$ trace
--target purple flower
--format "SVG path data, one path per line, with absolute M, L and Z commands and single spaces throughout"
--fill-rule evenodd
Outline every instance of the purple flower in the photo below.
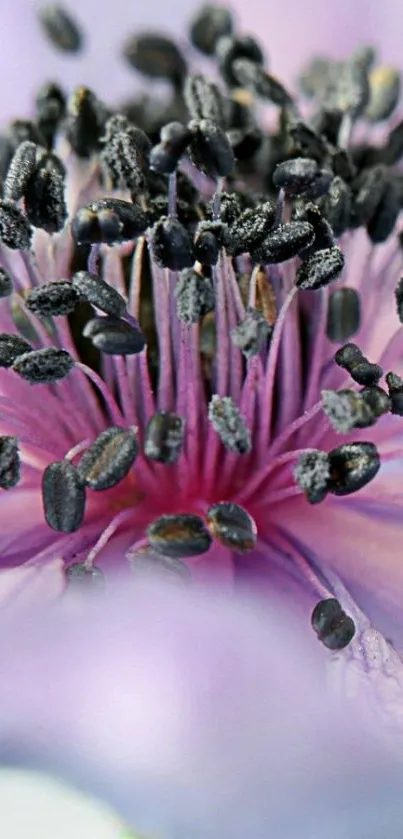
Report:
M 379 630 L 400 647 L 402 579 L 399 558 L 400 503 L 395 488 L 402 438 L 400 323 L 401 294 L 398 285 L 401 260 L 396 224 L 401 202 L 399 127 L 390 133 L 388 120 L 397 106 L 399 83 L 396 72 L 385 73 L 368 50 L 357 51 L 345 62 L 326 61 L 306 67 L 299 82 L 308 98 L 298 103 L 278 80 L 265 71 L 258 43 L 232 41 L 228 35 L 215 44 L 222 94 L 203 77 L 189 77 L 184 56 L 170 41 L 127 40 L 125 58 L 146 76 L 168 78 L 171 94 L 163 101 L 154 94 L 125 104 L 117 115 L 84 86 L 67 101 L 58 87 L 42 91 L 34 125 L 11 124 L 4 140 L 5 196 L 0 208 L 2 283 L 0 361 L 2 526 L 1 547 L 4 597 L 31 594 L 31 577 L 53 597 L 68 582 L 146 566 L 212 583 L 258 587 L 288 597 L 307 625 L 315 602 L 337 598 L 343 611 L 314 628 L 328 647 L 343 646 L 354 632 L 353 619 L 362 633 L 369 627 L 352 598 Z M 197 35 L 193 24 L 192 43 L 205 51 L 206 26 Z M 269 129 L 255 102 L 267 103 Z M 301 123 L 301 112 L 308 114 L 311 124 Z M 355 349 L 341 350 L 353 338 Z

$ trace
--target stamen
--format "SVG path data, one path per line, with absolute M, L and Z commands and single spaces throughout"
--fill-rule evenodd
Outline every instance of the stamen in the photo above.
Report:
M 194 257 L 192 251 L 191 242 L 186 228 L 175 218 L 161 217 L 159 221 L 152 227 L 150 237 L 150 244 L 153 257 L 158 265 L 171 269 L 173 271 L 178 271 L 192 266 L 194 262 Z
M 198 223 L 194 236 L 193 243 L 193 251 L 195 259 L 203 265 L 208 266 L 216 265 L 219 257 L 220 249 L 224 244 L 227 237 L 227 227 L 219 220 L 213 221 L 204 220 Z M 218 196 L 218 201 L 220 200 L 220 196 Z
M 230 89 L 239 86 L 239 80 L 233 69 L 234 62 L 238 59 L 246 59 L 250 62 L 263 65 L 264 57 L 260 46 L 254 38 L 250 36 L 236 36 L 232 37 L 222 37 L 216 42 L 215 56 L 218 62 L 219 70 L 222 77 Z
M 145 190 L 145 174 L 148 161 L 148 156 L 151 149 L 151 142 L 147 136 L 142 130 L 131 124 L 129 120 L 124 116 L 118 114 L 111 117 L 107 122 L 105 128 L 104 144 L 100 159 L 111 178 L 115 188 L 125 188 L 136 194 Z
M 185 423 L 184 419 L 176 414 L 160 410 L 152 416 L 147 425 L 145 435 L 144 452 L 147 457 L 153 460 L 166 464 L 171 464 L 176 462 L 182 451 L 184 443 Z
M 246 252 L 256 251 L 263 243 L 275 224 L 275 209 L 270 202 L 267 202 L 255 208 L 248 208 L 241 213 L 237 214 L 230 226 L 226 238 L 226 247 L 229 254 L 236 256 Z
M 130 355 L 137 354 L 143 351 L 146 345 L 145 338 L 142 332 L 133 326 L 125 320 L 108 316 L 102 316 L 93 318 L 86 323 L 82 333 L 85 338 L 89 338 L 94 346 L 102 352 L 107 354 L 116 355 Z
M 251 254 L 253 260 L 257 262 L 277 264 L 291 259 L 298 255 L 300 251 L 313 243 L 315 234 L 313 226 L 307 222 L 300 221 L 296 221 L 280 225 L 273 230 L 265 239 L 263 243 Z
M 379 417 L 391 410 L 393 401 L 381 387 L 377 386 L 364 388 L 360 393 L 369 407 L 374 417 Z
M 66 110 L 66 97 L 63 91 L 59 85 L 53 82 L 48 82 L 41 86 L 37 93 L 35 98 L 36 114 L 36 122 L 40 132 L 44 139 L 48 149 L 52 148 L 59 125 L 65 114 Z
M 71 533 L 76 531 L 80 528 L 83 521 L 85 511 L 86 491 L 81 477 L 77 469 L 71 462 L 64 460 L 49 464 L 44 471 L 42 478 L 42 499 L 44 512 L 47 523 L 55 531 L 66 533 Z
M 65 569 L 66 581 L 69 587 L 73 587 L 73 590 L 78 590 L 82 587 L 88 588 L 95 584 L 96 587 L 105 582 L 105 578 L 100 569 L 94 566 L 88 567 L 83 563 L 73 563 Z
M 231 331 L 231 335 L 232 343 L 240 349 L 246 358 L 250 359 L 261 351 L 268 339 L 271 335 L 273 330 L 269 325 L 265 317 L 260 313 L 254 309 L 249 308 L 244 319 L 239 324 L 236 328 Z
M 65 125 L 65 135 L 73 150 L 79 158 L 88 158 L 98 149 L 104 122 L 104 110 L 94 93 L 86 87 L 80 86 L 70 96 L 67 106 L 67 117 Z
M 329 190 L 324 202 L 324 211 L 327 219 L 336 237 L 339 237 L 349 228 L 352 209 L 352 194 L 350 188 L 341 177 L 336 176 L 330 185 Z
M 306 290 L 314 290 L 326 286 L 331 282 L 339 277 L 343 270 L 344 266 L 344 257 L 341 251 L 337 246 L 318 251 L 313 254 L 298 268 L 296 276 L 296 285 L 300 288 Z
M 139 452 L 139 445 L 133 430 L 113 426 L 100 433 L 94 442 L 84 454 L 78 464 L 77 469 L 81 479 L 92 489 L 97 491 L 109 489 L 117 485 L 129 472 Z
M 260 63 L 244 58 L 233 58 L 231 68 L 233 76 L 235 77 L 237 83 L 252 91 L 257 98 L 261 98 L 270 102 L 282 108 L 290 108 L 293 104 L 293 99 L 278 79 L 267 73 L 263 68 Z
M 318 165 L 316 161 L 312 159 L 299 157 L 294 159 L 277 164 L 273 176 L 273 182 L 276 188 L 283 189 L 287 196 L 297 196 L 305 193 L 307 189 L 312 186 L 316 179 L 318 172 Z
M 327 494 L 330 475 L 330 463 L 327 453 L 319 450 L 313 450 L 305 453 L 300 456 L 294 470 L 294 477 L 298 485 L 304 492 L 310 504 L 314 504 L 322 502 Z
M 361 323 L 361 303 L 359 294 L 354 288 L 344 287 L 332 292 L 329 297 L 327 319 L 326 332 L 327 336 L 331 341 L 339 343 L 346 341 L 353 336 L 359 331 Z
M 217 44 L 220 38 L 231 35 L 233 30 L 233 21 L 232 16 L 229 10 L 223 6 L 213 5 L 208 3 L 204 5 L 197 11 L 190 24 L 190 39 L 193 46 L 205 55 L 210 56 L 214 55 Z
M 197 120 L 201 120 L 205 119 L 210 120 L 225 128 L 226 120 L 224 110 L 224 103 L 223 96 L 217 85 L 201 74 L 192 74 L 187 77 L 184 89 L 184 97 L 191 119 Z
M 28 219 L 18 207 L 12 203 L 4 200 L 0 200 L 0 241 L 12 249 L 19 250 L 28 250 L 30 246 L 32 231 Z
M 315 204 L 306 204 L 300 215 L 301 220 L 307 221 L 314 228 L 315 236 L 313 243 L 309 246 L 301 251 L 299 255 L 302 260 L 309 258 L 314 252 L 319 251 L 333 247 L 335 243 L 333 231 L 329 223 L 323 216 Z
M 403 416 L 403 379 L 396 374 L 389 372 L 385 377 L 388 388 L 391 405 L 391 413 L 399 416 Z
M 55 4 L 48 4 L 42 7 L 38 14 L 38 19 L 44 31 L 52 45 L 63 52 L 72 53 L 77 53 L 83 48 L 83 34 L 77 23 L 65 9 Z
M 203 119 L 201 120 L 192 120 L 189 124 L 189 128 L 192 133 L 192 137 L 189 147 L 189 156 L 193 164 L 201 171 L 212 178 L 222 178 L 228 176 L 232 171 L 235 164 L 235 160 L 233 151 L 229 141 L 225 133 L 216 122 L 209 119 Z
M 130 36 L 124 45 L 123 55 L 130 65 L 139 72 L 149 78 L 158 79 L 167 79 L 173 83 L 175 87 L 182 88 L 183 83 L 187 72 L 187 68 L 185 60 L 175 43 L 169 39 L 157 33 L 149 33 Z
M 117 243 L 135 239 L 147 229 L 148 223 L 146 215 L 138 205 L 119 199 L 108 198 L 93 202 L 87 207 L 80 209 L 73 218 L 71 224 L 72 235 L 77 244 L 90 244 L 101 242 L 111 245 Z
M 78 298 L 78 296 L 107 314 L 112 317 L 120 318 L 126 313 L 126 302 L 120 293 L 113 287 L 103 280 L 86 271 L 81 271 L 74 274 L 72 278 L 72 287 Z
M 241 454 L 248 454 L 252 449 L 252 441 L 250 432 L 232 398 L 213 395 L 209 404 L 208 415 L 210 421 L 225 447 L 231 451 Z
M 227 548 L 238 553 L 247 553 L 253 550 L 256 544 L 257 532 L 256 524 L 250 515 L 243 508 L 236 504 L 227 502 L 221 502 L 207 509 L 207 522 L 210 530 L 214 538 Z
M 369 76 L 370 92 L 370 96 L 368 104 L 365 111 L 365 119 L 374 122 L 385 120 L 391 116 L 397 105 L 400 98 L 401 89 L 400 76 L 399 72 L 392 67 L 379 65 L 373 69 Z
M 47 384 L 55 382 L 65 378 L 73 368 L 75 361 L 68 352 L 51 347 L 47 347 L 42 349 L 30 351 L 18 356 L 12 365 L 12 369 L 31 384 Z
M 207 552 L 212 544 L 212 538 L 206 528 L 202 519 L 194 515 L 182 514 L 180 515 L 165 515 L 150 524 L 147 529 L 147 537 L 153 550 L 160 554 L 177 559 L 183 559 L 188 557 L 197 556 Z
M 362 394 L 351 390 L 342 390 L 336 391 L 326 390 L 321 393 L 323 409 L 336 431 L 340 433 L 347 433 L 354 428 L 364 428 L 373 425 L 376 420 L 369 405 Z
M 65 281 L 54 281 L 29 290 L 25 298 L 25 305 L 27 309 L 35 315 L 44 316 L 50 316 L 67 315 L 74 311 L 78 304 L 79 300 L 78 294 L 71 282 Z
M 6 298 L 12 294 L 13 290 L 13 282 L 11 277 L 9 273 L 4 269 L 0 267 L 0 299 Z
M 25 194 L 28 183 L 36 168 L 39 149 L 36 144 L 28 140 L 19 145 L 11 161 L 4 184 L 3 193 L 5 199 L 9 201 L 19 201 Z
M 0 333 L 0 367 L 7 368 L 12 367 L 17 358 L 22 355 L 32 351 L 32 348 L 29 343 L 20 337 L 12 334 Z
M 355 634 L 356 629 L 353 619 L 344 612 L 338 600 L 333 598 L 322 600 L 318 602 L 312 612 L 311 621 L 312 626 L 317 635 L 319 640 L 330 650 L 340 650 L 346 647 L 351 641 Z
M 336 495 L 348 495 L 361 489 L 375 477 L 380 467 L 380 458 L 376 446 L 370 442 L 345 443 L 329 453 L 330 478 L 328 487 L 329 491 Z
M 17 437 L 11 436 L 0 436 L 0 487 L 7 490 L 16 486 L 20 478 L 20 457 L 18 447 L 18 441 Z
M 336 352 L 335 357 L 335 363 L 347 370 L 350 374 L 354 381 L 361 385 L 370 387 L 377 385 L 383 374 L 383 370 L 379 365 L 369 362 L 363 355 L 361 351 L 356 345 L 349 343 Z
M 174 293 L 176 300 L 176 311 L 178 319 L 188 325 L 199 323 L 206 314 L 214 309 L 215 305 L 215 296 L 211 281 L 203 276 L 193 269 L 186 269 L 180 273 L 180 277 L 175 286 Z

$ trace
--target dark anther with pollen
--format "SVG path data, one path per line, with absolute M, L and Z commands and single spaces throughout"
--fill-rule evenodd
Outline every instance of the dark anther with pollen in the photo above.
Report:
M 78 472 L 83 482 L 92 489 L 98 491 L 109 489 L 117 485 L 129 472 L 139 452 L 139 445 L 133 430 L 112 426 L 99 434 L 95 441 L 84 453 L 77 466 Z
M 235 193 L 222 192 L 220 199 L 220 220 L 230 226 L 233 225 L 237 218 L 241 215 L 242 209 L 239 196 Z
M 0 267 L 0 299 L 8 297 L 12 294 L 13 290 L 13 284 L 11 276 L 6 272 L 6 270 Z
M 63 7 L 52 3 L 44 6 L 38 13 L 38 18 L 43 30 L 52 44 L 55 47 L 63 52 L 76 53 L 82 49 L 83 43 L 83 35 L 77 23 Z
M 87 322 L 82 332 L 83 336 L 90 339 L 94 347 L 106 354 L 117 355 L 131 355 L 141 353 L 146 344 L 145 338 L 142 332 L 124 320 L 115 317 L 105 316 L 93 318 Z
M 217 395 L 213 395 L 209 404 L 208 415 L 210 422 L 220 438 L 224 446 L 231 451 L 241 454 L 246 454 L 250 452 L 252 448 L 251 434 L 244 421 L 236 405 L 231 397 L 221 397 Z
M 253 550 L 256 544 L 257 529 L 254 521 L 247 511 L 237 504 L 228 502 L 220 502 L 210 507 L 207 512 L 207 522 L 211 533 L 214 538 L 227 548 L 238 553 L 247 553 Z
M 354 443 L 346 443 L 332 450 L 329 454 L 329 463 L 330 475 L 328 487 L 330 493 L 340 496 L 348 495 L 359 490 L 369 483 L 376 475 L 380 467 L 380 458 L 376 446 L 369 442 L 356 442 Z
M 261 147 L 264 137 L 263 132 L 256 126 L 252 125 L 245 128 L 237 128 L 227 131 L 227 136 L 231 145 L 236 160 L 243 161 L 247 161 L 251 159 Z
M 379 244 L 387 240 L 395 227 L 400 210 L 400 196 L 398 187 L 394 179 L 389 178 L 382 197 L 373 216 L 367 224 L 367 230 L 369 238 L 373 244 Z
M 167 124 L 161 129 L 160 136 L 161 142 L 152 148 L 149 155 L 150 166 L 157 172 L 164 174 L 170 174 L 174 172 L 181 158 L 184 154 L 192 136 L 191 132 L 188 127 L 179 122 L 172 122 Z
M 86 563 L 73 563 L 65 569 L 66 582 L 68 586 L 76 588 L 84 586 L 86 588 L 93 585 L 97 586 L 104 583 L 105 579 L 104 575 L 100 569 L 92 565 L 89 567 L 84 564 Z
M 191 119 L 195 119 L 199 120 L 208 119 L 213 121 L 225 129 L 226 123 L 225 103 L 223 96 L 217 85 L 202 74 L 191 74 L 186 80 L 184 91 L 184 97 Z
M 244 319 L 231 332 L 231 339 L 233 344 L 241 350 L 245 357 L 249 359 L 258 354 L 265 345 L 273 330 L 267 321 L 263 314 L 254 309 L 248 309 Z
M 53 154 L 47 154 L 40 161 L 25 189 L 25 207 L 28 219 L 33 226 L 43 229 L 51 234 L 59 231 L 63 228 L 67 215 L 67 210 L 65 202 L 65 173 L 63 165 L 59 159 Z
M 55 382 L 64 378 L 69 374 L 74 364 L 74 359 L 67 351 L 51 347 L 47 347 L 42 349 L 30 351 L 18 356 L 12 366 L 12 369 L 31 384 L 35 384 L 40 383 L 47 384 Z
M 241 58 L 233 62 L 232 67 L 232 72 L 238 83 L 252 92 L 257 98 L 261 98 L 270 102 L 282 108 L 290 107 L 293 103 L 292 97 L 290 95 L 278 79 L 267 73 L 261 65 L 249 60 Z
M 359 384 L 367 387 L 376 386 L 383 374 L 382 368 L 377 365 L 370 362 L 364 357 L 360 349 L 355 344 L 349 343 L 335 353 L 335 362 L 341 367 L 347 370 L 353 379 Z
M 350 643 L 354 636 L 356 631 L 355 625 L 353 619 L 344 612 L 338 600 L 334 598 L 329 598 L 319 601 L 316 605 L 312 613 L 311 620 L 311 624 L 320 641 L 329 649 L 333 651 L 343 650 Z
M 289 133 L 295 145 L 296 150 L 300 152 L 304 156 L 315 159 L 320 164 L 328 153 L 328 147 L 324 139 L 308 125 L 302 121 L 298 121 L 289 128 Z
M 122 317 L 126 311 L 126 302 L 120 293 L 114 288 L 100 278 L 94 276 L 86 271 L 81 271 L 74 274 L 72 278 L 72 287 L 78 297 L 86 301 L 112 317 Z
M 18 483 L 20 476 L 20 458 L 18 448 L 18 441 L 16 437 L 12 436 L 0 436 L 0 487 L 7 490 L 14 487 Z
M 176 414 L 161 410 L 155 413 L 148 422 L 145 433 L 144 452 L 147 457 L 153 460 L 166 464 L 172 464 L 177 460 L 182 451 L 184 443 L 185 423 L 184 419 Z
M 247 252 L 251 252 L 259 248 L 264 242 L 267 236 L 273 228 L 275 221 L 275 210 L 273 206 L 270 202 L 266 202 L 255 208 L 248 208 L 235 218 L 229 229 L 226 244 L 228 253 L 234 256 Z
M 350 154 L 346 149 L 335 148 L 331 150 L 331 167 L 335 176 L 342 178 L 345 182 L 350 184 L 355 178 L 357 174 L 357 168 L 354 163 Z
M 214 54 L 217 42 L 222 37 L 231 35 L 233 30 L 233 21 L 232 16 L 229 10 L 222 6 L 209 4 L 205 4 L 200 8 L 191 21 L 190 26 L 190 40 L 194 47 L 206 55 L 210 56 Z
M 54 281 L 29 290 L 25 297 L 25 305 L 28 310 L 34 314 L 40 316 L 50 316 L 67 315 L 74 311 L 79 301 L 79 297 L 77 292 L 70 281 Z
M 336 364 L 349 372 L 358 363 L 362 361 L 363 357 L 362 351 L 360 350 L 358 346 L 353 343 L 347 343 L 336 352 L 335 359 Z
M 170 80 L 175 86 L 181 87 L 187 72 L 186 61 L 174 42 L 160 34 L 152 32 L 146 32 L 142 34 L 130 36 L 124 45 L 123 54 L 130 65 L 139 72 L 150 78 Z
M 189 128 L 192 133 L 192 137 L 189 147 L 189 156 L 193 164 L 200 170 L 212 178 L 227 177 L 232 171 L 235 164 L 235 160 L 233 151 L 229 141 L 225 133 L 218 124 L 208 119 L 192 120 L 189 124 Z
M 321 392 L 323 410 L 329 419 L 332 425 L 336 431 L 343 434 L 347 433 L 354 428 L 363 428 L 368 427 L 374 424 L 376 419 L 367 401 L 364 397 L 362 393 L 345 389 L 340 391 L 325 390 Z
M 76 467 L 69 461 L 63 460 L 49 464 L 45 469 L 42 478 L 42 500 L 45 517 L 48 524 L 52 529 L 59 532 L 70 533 L 77 531 L 80 527 L 83 521 L 85 510 L 86 492 L 85 487 Z
M 192 251 L 192 244 L 188 233 L 185 227 L 175 218 L 162 217 L 151 229 L 150 238 L 151 249 L 153 257 L 158 264 L 174 271 L 179 271 L 193 265 L 194 259 Z
M 204 277 L 197 271 L 193 269 L 185 269 L 181 273 L 174 290 L 176 302 L 176 310 L 178 319 L 188 325 L 199 323 L 206 314 L 215 308 L 215 297 L 213 288 L 210 279 Z
M 300 456 L 294 470 L 294 477 L 297 484 L 304 492 L 309 503 L 313 504 L 320 503 L 326 496 L 328 488 L 328 483 L 330 475 L 329 460 L 327 453 L 319 450 L 312 450 Z
M 377 418 L 391 410 L 393 401 L 381 387 L 377 386 L 363 388 L 361 392 L 363 398 L 369 407 L 374 417 Z
M 403 416 L 403 379 L 392 372 L 387 373 L 385 378 L 388 389 L 391 405 L 391 413 L 399 416 Z
M 334 88 L 329 93 L 328 104 L 344 113 L 348 112 L 354 119 L 363 113 L 369 101 L 369 90 L 368 69 L 366 65 L 359 56 L 353 56 L 348 61 L 344 62 L 335 80 Z
M 352 195 L 349 187 L 340 176 L 336 176 L 332 182 L 323 203 L 323 211 L 336 237 L 341 236 L 348 228 L 350 224 L 352 203 Z
M 37 153 L 39 150 L 36 144 L 28 140 L 19 145 L 11 161 L 4 184 L 3 193 L 5 200 L 18 201 L 24 196 L 27 185 L 36 168 L 37 160 Z
M 315 252 L 321 250 L 334 246 L 334 238 L 333 231 L 329 223 L 315 204 L 306 204 L 298 215 L 299 219 L 307 221 L 314 229 L 315 236 L 312 245 L 300 251 L 299 255 L 301 259 L 305 260 Z
M 16 205 L 11 202 L 0 200 L 0 241 L 12 249 L 23 250 L 28 250 L 30 246 L 32 232 L 31 227 L 27 218 L 24 214 Z
M 387 180 L 387 170 L 385 166 L 381 164 L 362 171 L 357 178 L 353 185 L 355 194 L 354 196 L 353 211 L 359 224 L 365 224 L 371 220 L 380 202 L 386 188 Z
M 260 65 L 263 64 L 264 58 L 261 48 L 254 38 L 250 36 L 235 36 L 237 37 L 224 36 L 216 42 L 215 52 L 221 75 L 229 87 L 238 87 L 240 82 L 237 76 L 234 72 L 234 63 L 241 59 L 246 59 L 248 63 Z
M 299 252 L 314 242 L 314 228 L 307 222 L 297 221 L 280 225 L 271 232 L 265 239 L 261 245 L 252 253 L 252 257 L 256 262 L 269 263 L 281 263 L 297 256 Z
M 36 114 L 36 122 L 48 148 L 52 148 L 57 130 L 65 114 L 66 108 L 66 97 L 61 87 L 57 84 L 53 82 L 48 82 L 41 86 L 37 93 L 35 98 Z
M 193 251 L 195 259 L 204 265 L 216 265 L 220 250 L 224 243 L 227 231 L 226 226 L 219 220 L 215 221 L 205 220 L 198 223 L 194 236 L 193 245 Z
M 296 284 L 300 289 L 309 290 L 315 290 L 326 286 L 331 282 L 339 277 L 344 267 L 344 257 L 341 251 L 338 247 L 330 247 L 316 252 L 312 255 L 298 268 L 296 276 Z
M 102 139 L 104 144 L 100 158 L 112 180 L 114 188 L 126 188 L 133 192 L 138 192 L 145 189 L 145 174 L 148 162 L 148 157 L 151 147 L 151 142 L 145 133 L 139 128 L 131 124 L 125 116 L 117 114 L 109 118 L 105 126 L 105 133 Z
M 32 348 L 30 344 L 24 339 L 16 335 L 4 333 L 0 333 L 0 368 L 8 368 L 12 366 L 18 357 L 26 353 L 31 352 Z
M 98 148 L 103 126 L 104 113 L 101 105 L 94 93 L 86 87 L 82 86 L 75 90 L 69 99 L 67 109 L 67 118 L 65 126 L 65 131 L 66 137 L 77 156 L 84 158 L 88 158 Z
M 318 164 L 314 159 L 299 157 L 277 164 L 273 174 L 273 183 L 278 189 L 283 188 L 287 195 L 298 195 L 302 194 L 314 183 L 318 170 Z
M 332 292 L 329 297 L 328 306 L 326 333 L 328 338 L 334 342 L 343 342 L 354 336 L 359 331 L 361 320 L 361 306 L 359 294 L 355 289 L 347 287 L 343 287 Z
M 11 152 L 9 162 L 11 162 L 11 158 L 21 143 L 28 140 L 40 146 L 43 142 L 43 138 L 37 125 L 33 122 L 29 120 L 13 120 L 7 127 L 7 138 Z
M 71 230 L 74 240 L 79 244 L 90 244 L 102 242 L 109 244 L 135 239 L 145 231 L 148 225 L 147 218 L 140 206 L 121 199 L 108 198 L 98 200 L 79 210 L 72 219 Z
M 188 514 L 164 515 L 150 524 L 147 529 L 147 535 L 151 548 L 162 555 L 174 558 L 181 559 L 206 553 L 212 544 L 212 538 L 206 528 L 202 519 L 197 516 Z
M 400 76 L 399 72 L 391 67 L 381 65 L 374 68 L 370 74 L 369 78 L 370 90 L 370 98 L 364 114 L 366 120 L 373 122 L 389 119 L 396 107 L 400 98 L 401 87 Z

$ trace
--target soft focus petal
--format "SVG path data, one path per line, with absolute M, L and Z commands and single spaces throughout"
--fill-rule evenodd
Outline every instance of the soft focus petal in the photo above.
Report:
M 0 571 L 0 605 L 1 609 L 11 604 L 14 609 L 15 604 L 28 605 L 36 602 L 40 603 L 54 600 L 61 594 L 65 587 L 64 563 L 59 557 L 46 562 L 28 562 L 18 567 Z
M 0 730 L 4 756 L 52 769 L 115 804 L 136 829 L 153 831 L 162 838 L 208 837 L 265 839 L 269 835 L 290 839 L 340 839 L 341 835 L 354 839 L 398 839 L 403 817 L 403 803 L 397 791 L 403 777 L 392 752 L 384 746 L 382 726 L 362 729 L 360 707 L 365 700 L 365 682 L 357 704 L 337 705 L 334 694 L 326 691 L 323 649 L 306 635 L 302 641 L 298 625 L 276 605 L 221 600 L 207 592 L 141 586 L 127 590 L 106 589 L 105 596 L 82 604 L 64 600 L 66 608 L 4 619 L 0 637 L 0 667 L 8 676 L 0 685 Z

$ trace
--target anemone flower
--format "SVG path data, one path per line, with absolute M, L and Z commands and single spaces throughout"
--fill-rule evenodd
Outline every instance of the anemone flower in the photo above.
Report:
M 300 634 L 298 620 L 282 608 L 276 597 L 230 600 L 221 593 L 183 587 L 111 582 L 99 596 L 80 599 L 74 591 L 58 604 L 3 610 L 1 618 L 0 659 L 2 672 L 8 675 L 0 684 L 0 752 L 3 764 L 7 761 L 51 774 L 112 805 L 134 833 L 122 834 L 182 839 L 189 837 L 239 839 L 249 833 L 258 839 L 277 834 L 285 839 L 400 838 L 403 815 L 401 792 L 402 764 L 396 753 L 396 732 L 391 730 L 393 745 L 385 739 L 385 726 L 379 726 L 381 705 L 367 716 L 372 699 L 367 681 L 357 698 L 339 703 L 324 683 L 322 661 L 329 654 L 308 634 Z M 13 829 L 13 813 L 8 821 L 7 785 L 0 774 L 0 812 L 2 823 Z M 26 796 L 29 777 L 23 773 L 18 810 L 26 804 L 34 817 L 36 809 Z M 42 801 L 49 785 L 33 774 L 32 790 Z M 55 795 L 55 817 L 64 820 L 63 799 Z M 31 820 L 27 828 L 32 836 L 37 825 Z M 105 826 L 113 821 L 104 813 Z

